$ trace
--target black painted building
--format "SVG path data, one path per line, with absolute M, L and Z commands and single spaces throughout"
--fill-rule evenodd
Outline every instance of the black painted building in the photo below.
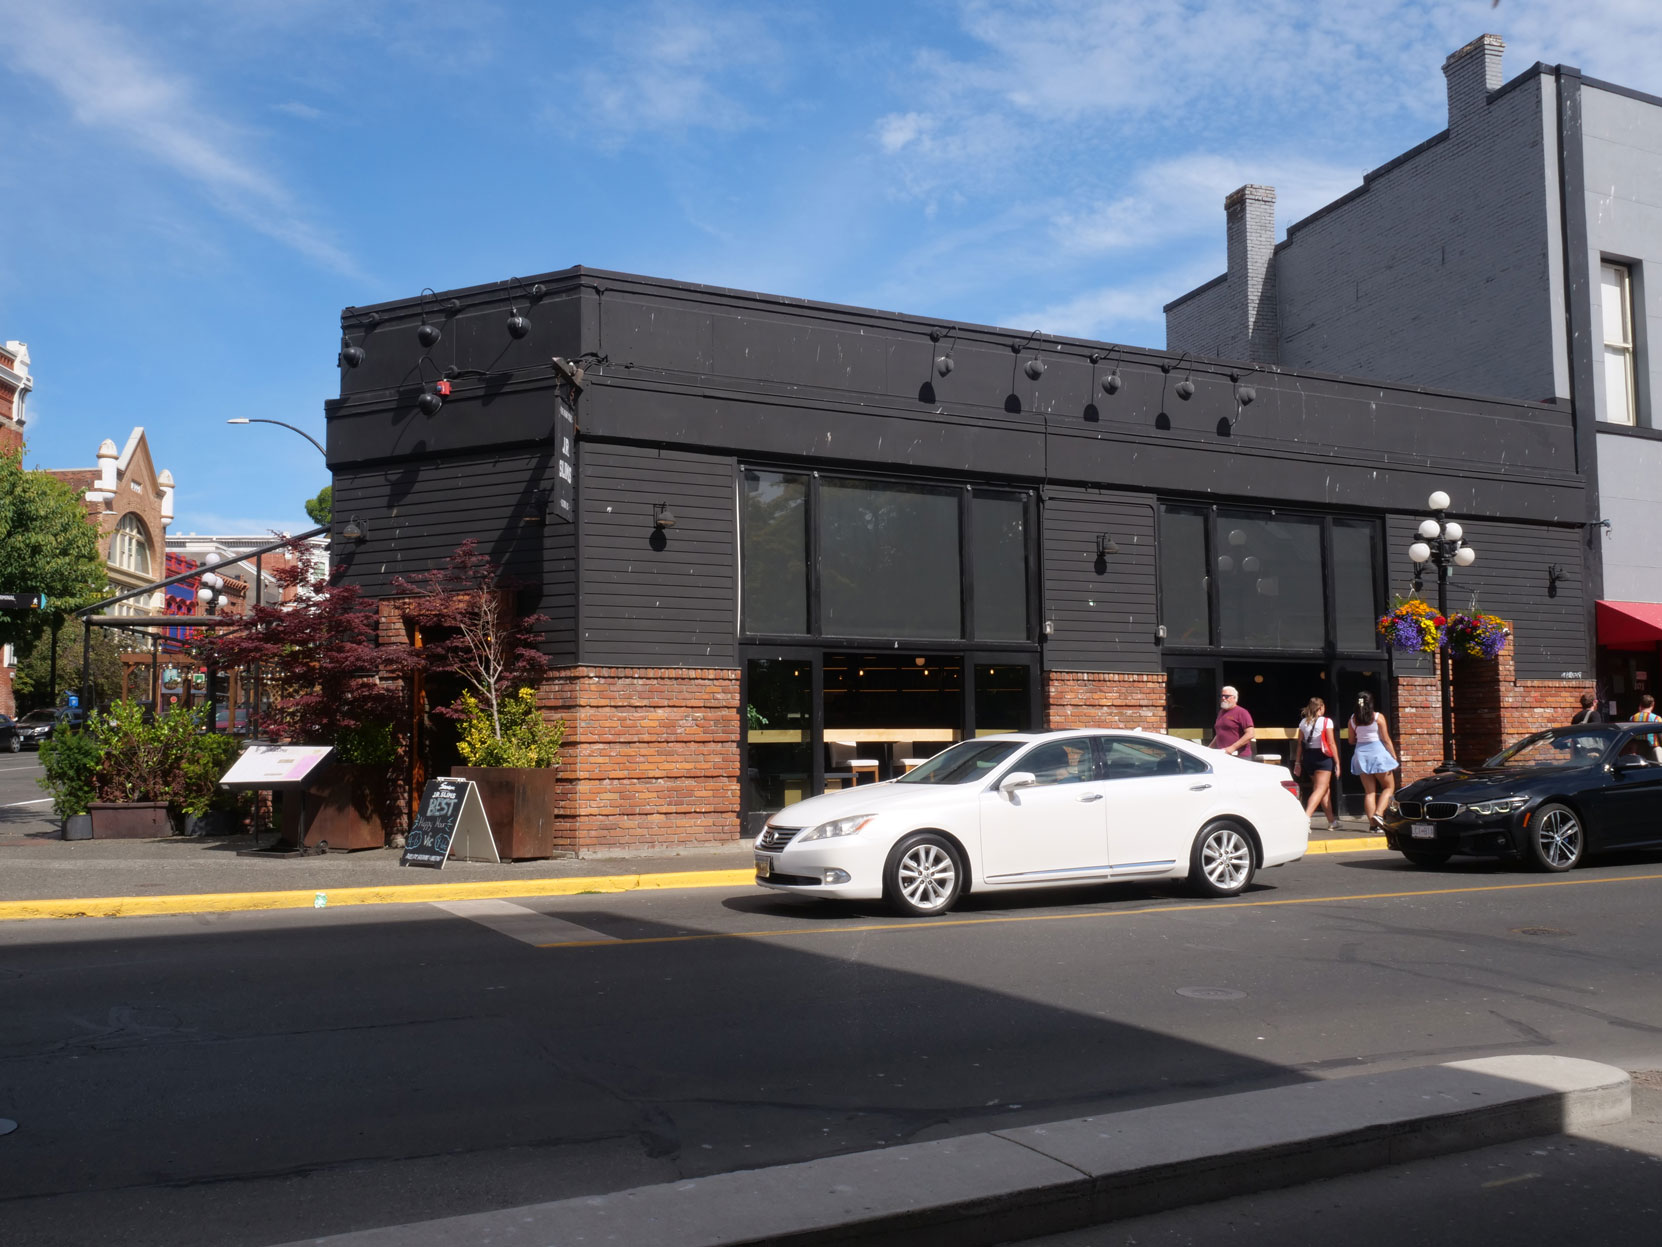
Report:
M 1310 695 L 1349 705 L 1357 689 L 1424 702 L 1429 669 L 1379 650 L 1372 622 L 1412 580 L 1406 550 L 1432 491 L 1445 489 L 1479 559 L 1453 583 L 1453 599 L 1512 621 L 1517 702 L 1550 717 L 1581 693 L 1591 660 L 1580 575 L 1548 587 L 1547 565 L 1581 569 L 1588 554 L 1572 417 L 1559 407 L 1304 373 L 577 268 L 343 312 L 342 395 L 326 407 L 337 526 L 355 518 L 366 536 L 334 543 L 347 577 L 379 596 L 472 537 L 526 586 L 522 605 L 547 617 L 545 708 L 569 723 L 563 816 L 570 846 L 721 839 L 783 802 L 840 784 L 893 774 L 956 738 L 1028 727 L 1120 723 L 1197 734 L 1210 726 L 1221 684 L 1234 683 L 1264 730 L 1287 730 Z M 1398 726 L 1412 751 L 1422 704 Z

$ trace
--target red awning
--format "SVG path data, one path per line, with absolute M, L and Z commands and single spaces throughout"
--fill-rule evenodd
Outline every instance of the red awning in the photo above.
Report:
M 1620 647 L 1651 646 L 1662 640 L 1662 603 L 1616 602 L 1599 600 L 1597 604 L 1597 640 L 1599 645 Z

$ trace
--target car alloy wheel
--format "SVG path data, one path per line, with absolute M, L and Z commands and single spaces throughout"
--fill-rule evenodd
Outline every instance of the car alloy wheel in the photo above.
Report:
M 927 916 L 948 911 L 961 892 L 962 868 L 953 846 L 942 837 L 931 833 L 921 833 L 902 842 L 891 858 L 885 873 L 885 893 L 891 905 L 904 915 Z
M 1198 835 L 1192 852 L 1190 878 L 1196 888 L 1204 895 L 1217 897 L 1239 895 L 1248 885 L 1253 875 L 1254 863 L 1251 843 L 1239 827 L 1231 822 L 1219 821 L 1206 825 Z
M 1561 804 L 1548 803 L 1537 810 L 1529 826 L 1529 846 L 1535 865 L 1545 871 L 1556 873 L 1567 871 L 1578 865 L 1584 851 L 1583 827 L 1574 811 Z

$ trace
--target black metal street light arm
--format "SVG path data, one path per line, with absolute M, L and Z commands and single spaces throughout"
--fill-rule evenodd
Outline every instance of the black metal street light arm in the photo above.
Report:
M 242 424 L 263 423 L 277 425 L 294 431 L 311 443 L 320 453 L 327 457 L 324 447 L 314 438 L 303 430 L 292 424 L 277 420 L 265 418 L 231 418 L 225 421 L 229 424 Z

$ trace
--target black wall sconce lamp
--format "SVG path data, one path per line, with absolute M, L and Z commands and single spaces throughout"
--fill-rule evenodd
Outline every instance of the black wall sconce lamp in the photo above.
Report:
M 430 288 L 423 288 L 420 297 L 420 313 L 422 320 L 417 331 L 418 342 L 425 349 L 430 349 L 442 339 L 442 329 L 429 319 L 427 304 L 429 294 L 437 301 L 437 293 Z M 440 305 L 445 316 L 454 316 L 460 309 L 460 301 L 454 298 L 449 298 Z
M 1096 553 L 1098 558 L 1104 558 L 1109 555 L 1118 554 L 1121 549 L 1108 533 L 1098 533 L 1096 537 Z
M 654 525 L 655 529 L 660 531 L 674 527 L 677 521 L 667 502 L 660 502 L 653 505 Z
M 436 415 L 442 409 L 445 399 L 450 396 L 452 389 L 450 380 L 442 375 L 429 386 L 424 383 L 422 392 L 416 400 L 417 409 L 423 414 L 429 416 Z M 431 364 L 430 358 L 424 355 L 418 357 L 417 373 L 421 374 L 423 361 Z M 438 370 L 435 363 L 433 367 Z
M 339 353 L 339 364 L 349 368 L 356 368 L 364 362 L 365 354 L 362 348 L 351 343 L 349 339 L 343 337 L 341 349 Z
M 1109 396 L 1117 394 L 1122 387 L 1123 383 L 1118 370 L 1118 361 L 1116 360 L 1110 373 L 1101 379 L 1100 384 L 1102 391 Z M 1109 357 L 1108 353 L 1094 352 L 1089 356 L 1093 367 Z
M 506 322 L 506 330 L 513 339 L 520 340 L 527 336 L 533 326 L 528 318 L 520 313 L 516 304 L 511 304 L 509 317 Z M 527 297 L 528 301 L 534 303 L 542 298 L 547 289 L 539 282 L 528 287 L 519 278 L 512 278 L 509 286 L 517 286 Z
M 1024 363 L 1023 370 L 1030 379 L 1036 381 L 1041 378 L 1047 368 L 1040 358 L 1035 357 L 1029 359 Z
M 368 538 L 368 527 L 357 517 L 353 515 L 340 527 L 339 534 L 343 539 L 356 543 L 362 542 Z
M 944 378 L 954 370 L 955 362 L 951 353 L 955 343 L 956 326 L 944 328 L 938 327 L 932 328 L 929 335 L 932 342 L 938 344 L 945 338 L 950 337 L 954 340 L 942 349 L 942 353 L 934 358 L 933 365 L 937 374 Z
M 1558 584 L 1569 577 L 1569 572 L 1563 566 L 1556 564 L 1549 564 L 1546 569 L 1547 577 L 1547 596 L 1554 599 L 1558 594 Z

